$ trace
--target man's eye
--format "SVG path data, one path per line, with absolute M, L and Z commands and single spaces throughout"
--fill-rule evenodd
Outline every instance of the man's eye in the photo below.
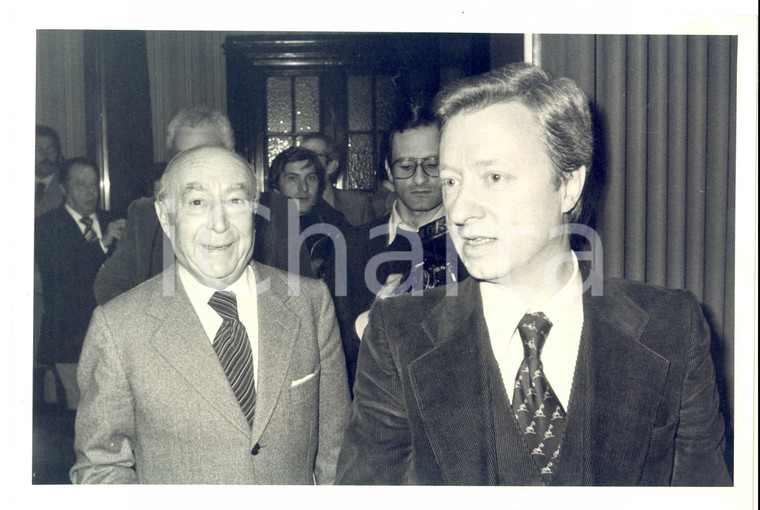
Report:
M 444 187 L 452 187 L 458 184 L 457 180 L 453 178 L 443 178 L 442 181 Z
M 492 173 L 488 175 L 488 180 L 493 183 L 501 182 L 503 180 L 503 176 L 500 174 L 496 173 Z
M 308 181 L 311 182 L 316 182 L 318 181 L 318 177 L 315 175 L 309 175 L 307 178 Z
M 201 199 L 193 199 L 188 203 L 192 206 L 200 206 L 204 204 L 204 201 Z

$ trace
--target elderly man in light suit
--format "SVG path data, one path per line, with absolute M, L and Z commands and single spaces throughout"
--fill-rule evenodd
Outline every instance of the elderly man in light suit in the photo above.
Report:
M 156 208 L 162 227 L 173 244 L 177 265 L 95 310 L 80 361 L 79 376 L 82 398 L 77 418 L 75 448 L 78 458 L 69 475 L 75 483 L 289 484 L 331 483 L 334 479 L 338 451 L 347 417 L 349 397 L 344 359 L 331 299 L 322 281 L 303 279 L 289 288 L 295 277 L 258 263 L 250 263 L 253 246 L 253 216 L 257 195 L 252 168 L 241 158 L 224 148 L 208 147 L 182 152 L 171 161 L 162 179 Z

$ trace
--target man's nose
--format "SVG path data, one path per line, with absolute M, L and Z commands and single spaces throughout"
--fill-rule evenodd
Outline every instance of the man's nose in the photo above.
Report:
M 428 175 L 424 171 L 422 162 L 416 163 L 415 171 L 412 177 L 412 181 L 416 184 L 420 185 L 426 183 L 429 179 Z
M 473 219 L 481 217 L 483 212 L 480 201 L 475 190 L 470 186 L 466 186 L 463 182 L 456 192 L 452 192 L 444 193 L 443 200 L 444 207 L 451 222 L 458 225 L 462 225 Z
M 210 228 L 217 232 L 221 232 L 225 231 L 228 227 L 229 223 L 228 222 L 227 213 L 223 205 L 219 205 L 212 208 L 210 213 L 209 224 L 209 228 Z
M 308 185 L 305 179 L 300 179 L 298 182 L 298 190 L 300 193 L 304 193 L 308 192 Z

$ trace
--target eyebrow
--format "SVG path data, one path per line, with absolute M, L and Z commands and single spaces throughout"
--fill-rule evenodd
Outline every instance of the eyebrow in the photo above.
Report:
M 207 189 L 203 184 L 196 182 L 191 182 L 186 184 L 181 194 L 181 198 L 185 199 L 188 194 L 194 191 L 206 191 Z M 232 191 L 241 190 L 245 191 L 250 195 L 250 188 L 247 183 L 243 182 L 238 182 L 230 184 L 225 191 Z

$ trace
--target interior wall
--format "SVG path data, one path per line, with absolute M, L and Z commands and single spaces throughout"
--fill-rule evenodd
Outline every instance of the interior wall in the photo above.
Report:
M 36 123 L 50 126 L 57 131 L 61 139 L 63 155 L 67 158 L 81 156 L 86 156 L 84 56 L 83 30 L 37 30 L 36 62 Z

